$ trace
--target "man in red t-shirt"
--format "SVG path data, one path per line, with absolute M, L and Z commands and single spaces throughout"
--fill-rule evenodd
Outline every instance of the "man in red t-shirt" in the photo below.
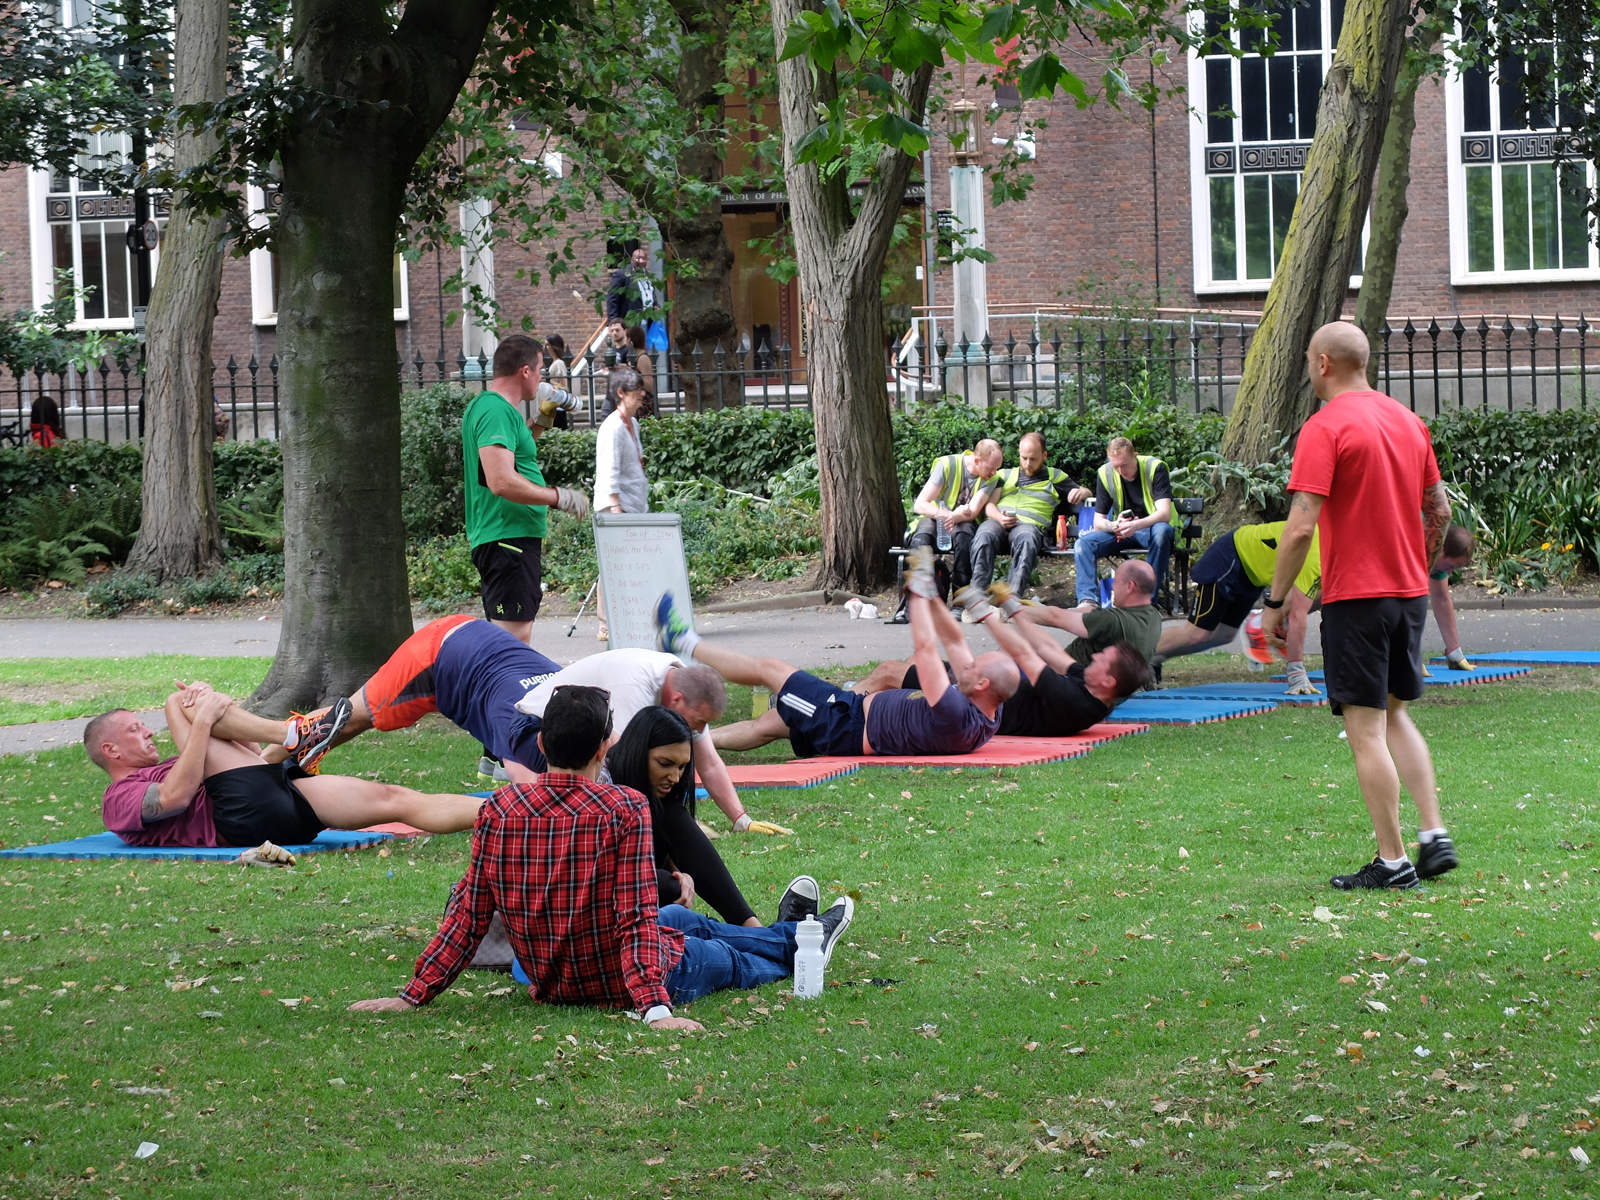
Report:
M 164 711 L 178 755 L 162 760 L 151 731 L 135 714 L 119 708 L 93 718 L 84 729 L 87 756 L 112 777 L 103 797 L 102 816 L 107 828 L 132 845 L 250 848 L 268 842 L 289 846 L 311 842 L 323 828 L 357 829 L 397 821 L 440 834 L 471 828 L 482 800 L 461 795 L 428 795 L 406 788 L 356 778 L 309 774 L 292 760 L 269 764 L 252 744 L 212 736 L 229 721 L 232 699 L 199 682 L 169 696 Z M 340 701 L 346 717 L 349 702 Z
M 1307 355 L 1310 378 L 1323 407 L 1306 422 L 1299 434 L 1289 485 L 1291 505 L 1262 622 L 1269 637 L 1279 638 L 1284 602 L 1304 560 L 1313 532 L 1320 529 L 1323 576 L 1322 644 L 1328 693 L 1334 714 L 1343 716 L 1361 787 L 1378 840 L 1378 857 L 1354 874 L 1332 877 L 1335 888 L 1409 888 L 1458 866 L 1456 852 L 1440 817 L 1431 753 L 1405 707 L 1424 691 L 1420 641 L 1428 607 L 1429 567 L 1438 559 L 1451 512 L 1425 423 L 1393 399 L 1370 388 L 1365 375 L 1369 348 L 1365 335 L 1353 325 L 1335 321 L 1315 331 Z M 1409 859 L 1399 826 L 1399 790 L 1402 780 L 1418 809 L 1420 848 L 1415 866 Z

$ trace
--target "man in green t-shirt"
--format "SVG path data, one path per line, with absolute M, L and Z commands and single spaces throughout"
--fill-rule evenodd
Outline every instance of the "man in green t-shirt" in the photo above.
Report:
M 1013 600 L 1009 586 L 998 582 L 989 588 L 989 597 L 1012 621 L 1061 629 L 1074 635 L 1064 650 L 1073 659 L 1086 667 L 1098 652 L 1120 642 L 1130 644 L 1147 659 L 1153 656 L 1161 637 L 1162 618 L 1152 604 L 1157 577 L 1146 561 L 1129 559 L 1119 564 L 1114 575 L 1112 608 L 1085 610 L 1026 604 Z
M 480 575 L 485 616 L 526 643 L 531 640 L 532 624 L 542 597 L 542 541 L 547 531 L 547 509 L 551 504 L 581 519 L 589 510 L 589 500 L 581 491 L 547 486 L 539 466 L 535 440 L 518 407 L 538 397 L 543 347 L 532 337 L 515 333 L 501 341 L 495 352 L 490 387 L 470 402 L 461 419 L 466 529 L 474 563 Z

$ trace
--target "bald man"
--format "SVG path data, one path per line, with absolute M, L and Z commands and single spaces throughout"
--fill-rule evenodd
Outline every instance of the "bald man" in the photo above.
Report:
M 983 438 L 971 452 L 944 455 L 934 461 L 928 479 L 914 501 L 913 512 L 920 517 L 908 547 L 936 547 L 941 526 L 948 535 L 952 560 L 948 580 L 941 579 L 941 598 L 946 598 L 951 587 L 958 589 L 970 582 L 972 573 L 971 547 L 978 521 L 1003 462 L 1003 452 L 998 442 Z M 910 620 L 905 595 L 891 623 L 904 624 Z
M 1317 330 L 1306 353 L 1310 379 L 1323 407 L 1300 429 L 1289 485 L 1291 505 L 1261 623 L 1267 636 L 1281 641 L 1285 603 L 1305 561 L 1314 533 L 1319 533 L 1323 565 L 1322 640 L 1327 691 L 1333 713 L 1343 717 L 1360 785 L 1378 841 L 1378 856 L 1353 874 L 1333 876 L 1331 884 L 1340 889 L 1410 888 L 1456 867 L 1459 861 L 1440 814 L 1430 750 L 1406 709 L 1424 691 L 1420 641 L 1428 607 L 1429 569 L 1439 559 L 1451 513 L 1426 424 L 1397 401 L 1370 388 L 1365 372 L 1369 349 L 1365 335 L 1352 325 L 1336 321 Z M 1415 865 L 1408 856 L 1399 821 L 1399 794 L 1403 782 L 1418 810 L 1420 847 Z
M 1157 574 L 1146 561 L 1131 559 L 1119 563 L 1113 578 L 1112 608 L 1085 610 L 1038 605 L 1015 605 L 1008 603 L 1009 589 L 998 583 L 989 588 L 990 599 L 1015 622 L 1060 629 L 1073 635 L 1064 652 L 1073 660 L 1086 667 L 1099 651 L 1122 642 L 1138 650 L 1145 660 L 1153 659 L 1162 636 L 1162 618 L 1153 605 Z

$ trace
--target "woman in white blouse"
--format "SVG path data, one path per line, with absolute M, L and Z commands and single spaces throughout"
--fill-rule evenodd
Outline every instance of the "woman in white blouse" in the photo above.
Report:
M 618 368 L 612 372 L 611 385 L 619 405 L 602 423 L 597 435 L 594 495 L 596 511 L 619 513 L 648 513 L 648 481 L 645 474 L 638 419 L 647 397 L 644 381 L 638 372 L 630 368 Z M 598 640 L 608 640 L 603 594 L 597 591 L 597 604 L 600 615 Z

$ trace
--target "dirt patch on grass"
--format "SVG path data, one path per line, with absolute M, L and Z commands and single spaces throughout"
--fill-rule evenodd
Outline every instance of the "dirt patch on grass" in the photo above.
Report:
M 24 704 L 43 705 L 55 703 L 73 703 L 91 698 L 107 691 L 111 685 L 101 682 L 84 682 L 71 684 L 44 684 L 26 685 L 0 684 L 0 699 Z

